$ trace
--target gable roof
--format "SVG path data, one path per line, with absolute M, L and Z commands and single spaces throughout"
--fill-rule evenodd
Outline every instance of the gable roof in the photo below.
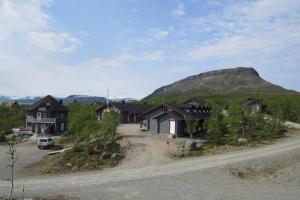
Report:
M 181 121 L 185 119 L 183 116 L 173 111 L 167 111 L 160 113 L 152 118 L 155 119 L 162 117 L 160 116 L 168 115 L 172 117 L 176 120 Z
M 26 110 L 29 111 L 33 111 L 41 107 L 48 107 L 51 111 L 58 112 L 68 112 L 68 109 L 63 105 L 59 103 L 56 99 L 49 95 L 47 95 L 47 96 L 41 99 L 35 103 L 29 106 Z
M 209 117 L 210 113 L 208 112 L 205 113 L 201 112 L 202 113 L 194 112 L 190 112 L 186 111 L 183 107 L 180 107 L 180 105 L 169 105 L 170 108 L 174 111 L 183 116 L 185 119 L 189 118 L 193 120 L 200 120 L 207 119 Z M 209 107 L 205 107 L 205 109 L 209 109 Z
M 109 105 L 113 107 L 114 107 L 120 111 L 132 113 L 143 113 L 147 111 L 148 110 L 153 108 L 153 106 L 149 105 L 141 104 L 127 103 L 113 102 L 109 102 Z M 102 110 L 108 106 L 105 105 L 96 110 L 96 112 L 100 112 L 98 111 Z

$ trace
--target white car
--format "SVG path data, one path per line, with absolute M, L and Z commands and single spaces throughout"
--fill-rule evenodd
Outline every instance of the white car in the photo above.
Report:
M 44 138 L 40 138 L 37 144 L 37 146 L 40 150 L 40 148 L 44 148 L 53 147 L 55 145 L 55 141 L 51 138 L 43 137 Z

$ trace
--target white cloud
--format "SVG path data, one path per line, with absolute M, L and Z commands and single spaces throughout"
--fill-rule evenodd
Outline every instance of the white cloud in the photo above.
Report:
M 206 19 L 202 18 L 195 19 L 192 24 L 195 31 L 201 31 L 205 30 L 207 34 L 211 34 L 212 38 L 203 42 L 203 41 L 191 48 L 184 49 L 182 53 L 185 60 L 196 61 L 203 61 L 207 59 L 235 60 L 250 63 L 265 63 L 271 58 L 278 65 L 283 63 L 279 59 L 283 56 L 293 59 L 296 48 L 300 51 L 300 2 L 293 0 L 284 1 L 278 0 L 271 1 L 257 1 L 237 4 L 227 7 L 221 16 L 210 15 Z M 295 64 L 300 62 L 294 61 Z M 193 30 L 191 27 L 189 31 Z
M 0 7 L 0 40 L 4 40 L 8 37 L 13 33 L 17 32 L 18 33 L 28 32 L 28 31 L 44 29 L 48 27 L 48 21 L 49 17 L 41 8 L 44 6 L 49 5 L 50 0 L 40 0 L 20 1 L 2 0 Z
M 75 64 L 58 64 L 45 57 L 32 57 L 24 59 L 0 55 L 0 64 L 1 76 L 0 80 L 1 92 L 6 95 L 17 96 L 30 96 L 51 94 L 58 96 L 65 96 L 71 94 L 104 95 L 107 88 L 109 87 L 113 96 L 126 97 L 142 97 L 150 93 L 149 88 L 153 88 L 158 87 L 159 83 L 152 81 L 154 76 L 150 74 L 145 76 L 145 71 L 142 66 L 145 60 L 154 63 L 162 59 L 162 52 L 152 52 L 134 53 L 125 52 L 113 58 L 95 58 Z M 159 73 L 155 71 L 151 73 Z M 29 89 L 33 87 L 35 89 Z
M 185 4 L 181 2 L 178 2 L 176 6 L 173 10 L 171 14 L 174 16 L 180 17 L 185 15 L 186 14 L 185 9 Z
M 159 39 L 167 37 L 169 34 L 169 32 L 165 30 L 161 30 L 157 29 L 158 30 L 152 30 L 152 33 L 154 37 Z
M 28 35 L 29 41 L 33 44 L 46 50 L 55 52 L 70 53 L 75 51 L 80 44 L 79 40 L 73 37 L 72 37 L 67 33 L 63 33 L 43 32 L 29 32 Z
M 14 37 L 14 34 L 18 34 L 20 36 L 24 38 L 24 40 L 29 40 L 33 44 L 45 50 L 49 51 L 67 53 L 74 52 L 81 42 L 76 38 L 71 36 L 67 33 L 56 33 L 51 31 L 51 27 L 49 23 L 50 17 L 45 11 L 44 8 L 51 5 L 52 0 L 19 0 L 15 1 L 9 0 L 2 0 L 0 3 L 0 42 L 5 40 L 10 37 Z

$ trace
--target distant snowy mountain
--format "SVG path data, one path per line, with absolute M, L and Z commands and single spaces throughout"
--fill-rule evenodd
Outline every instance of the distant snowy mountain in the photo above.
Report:
M 7 96 L 4 96 L 0 95 L 0 102 L 11 101 L 12 100 L 11 97 Z
M 67 105 L 71 103 L 78 103 L 89 104 L 97 102 L 101 103 L 105 103 L 107 102 L 107 98 L 105 97 L 91 96 L 85 95 L 70 95 L 69 97 L 63 98 L 56 97 L 57 99 L 61 99 L 63 100 L 63 104 Z M 20 98 L 7 96 L 3 95 L 0 95 L 0 102 L 10 102 L 14 101 L 18 103 L 20 105 L 30 105 L 36 102 L 42 98 L 43 97 L 37 96 L 28 96 Z M 132 102 L 137 101 L 136 99 L 132 98 L 112 98 L 108 99 L 111 101 L 115 101 L 119 102 L 123 101 L 128 102 Z

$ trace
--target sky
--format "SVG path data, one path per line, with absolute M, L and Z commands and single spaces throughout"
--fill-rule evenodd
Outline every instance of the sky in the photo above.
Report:
M 264 79 L 289 89 L 300 91 L 300 0 L 165 0 L 0 0 L 0 95 L 23 97 L 24 96 L 43 96 L 49 94 L 59 97 L 64 97 L 73 94 L 105 96 L 108 87 L 111 97 L 122 97 L 143 98 L 159 87 L 189 76 L 216 69 L 239 67 L 254 67 Z

